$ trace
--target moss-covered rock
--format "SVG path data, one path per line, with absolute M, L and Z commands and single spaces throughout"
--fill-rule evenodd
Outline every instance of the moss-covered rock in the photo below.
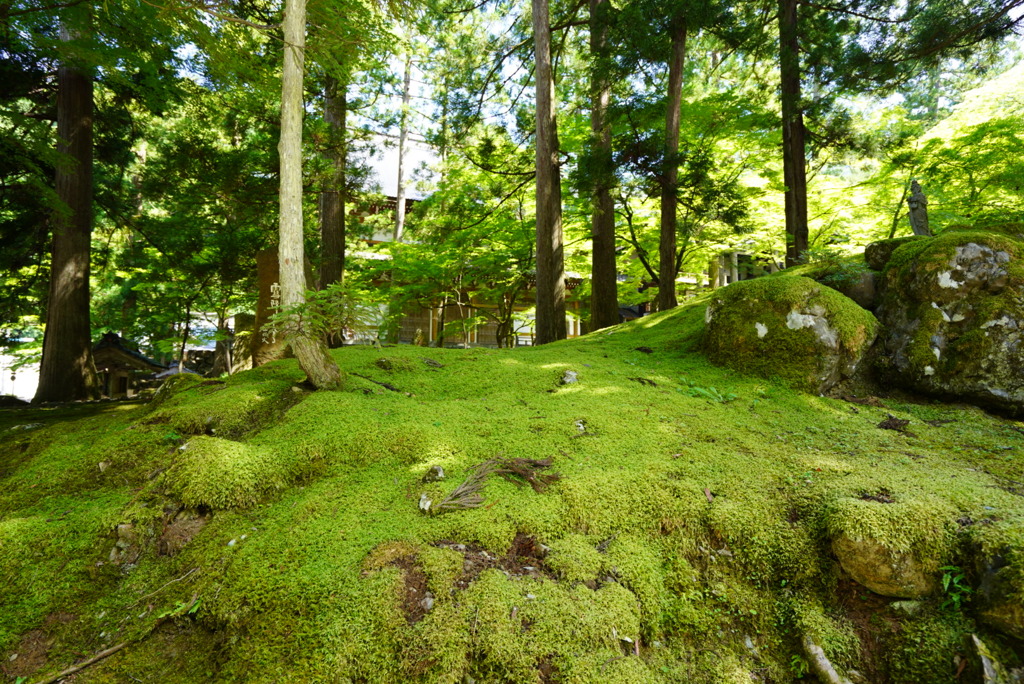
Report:
M 1018 519 L 979 527 L 975 534 L 975 539 L 978 544 L 976 559 L 976 571 L 979 578 L 976 605 L 978 619 L 988 626 L 1018 639 L 1024 640 L 1024 520 Z
M 950 562 L 956 541 L 956 509 L 938 498 L 897 498 L 892 503 L 881 503 L 865 497 L 841 497 L 827 506 L 827 525 L 832 540 L 831 547 L 842 568 L 856 581 L 877 594 L 897 598 L 920 598 L 934 594 L 939 588 L 939 569 Z
M 895 598 L 920 598 L 933 594 L 938 587 L 938 564 L 933 561 L 921 561 L 909 552 L 894 552 L 872 539 L 854 539 L 844 534 L 833 540 L 832 549 L 844 570 L 858 583 L 878 594 Z
M 878 313 L 883 325 L 881 365 L 884 371 L 909 389 L 940 396 L 953 397 L 1017 414 L 1024 411 L 1024 373 L 1020 361 L 1024 348 L 1024 241 L 1016 239 L 1011 231 L 974 231 L 956 228 L 936 238 L 913 241 L 896 249 L 890 259 L 884 277 L 884 294 Z
M 842 379 L 850 376 L 875 338 L 878 324 L 874 316 L 843 295 L 808 278 L 786 276 L 737 282 L 716 292 L 707 307 L 703 347 L 710 360 L 716 364 L 768 377 L 778 377 L 791 386 L 811 392 L 824 392 Z
M 878 271 L 883 270 L 888 263 L 894 251 L 903 245 L 923 239 L 927 239 L 925 236 L 914 235 L 877 241 L 867 245 L 864 252 L 864 259 L 869 268 Z

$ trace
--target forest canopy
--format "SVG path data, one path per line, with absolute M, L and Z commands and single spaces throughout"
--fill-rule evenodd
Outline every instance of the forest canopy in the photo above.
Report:
M 566 296 L 578 331 L 618 323 L 620 307 L 666 308 L 712 282 L 720 255 L 741 253 L 766 270 L 817 260 L 836 260 L 875 239 L 910 234 L 907 200 L 916 179 L 926 195 L 934 231 L 950 225 L 1024 219 L 1024 65 L 1018 40 L 1023 0 L 918 3 L 710 2 L 635 0 L 378 3 L 355 0 L 197 3 L 56 3 L 17 0 L 4 4 L 0 54 L 0 261 L 0 324 L 5 344 L 29 360 L 44 359 L 39 399 L 95 397 L 89 349 L 104 333 L 116 332 L 167 364 L 200 334 L 224 346 L 239 332 L 236 316 L 256 313 L 256 255 L 263 249 L 298 249 L 280 263 L 308 274 L 283 301 L 296 306 L 317 290 L 333 292 L 335 331 L 355 323 L 368 307 L 385 312 L 374 324 L 381 339 L 397 338 L 399 313 L 440 307 L 436 345 L 490 324 L 496 345 L 514 345 L 518 333 L 535 325 L 537 344 L 565 337 Z M 285 149 L 282 74 L 289 55 L 299 56 L 296 145 Z M 45 390 L 49 361 L 82 381 Z M 291 39 L 281 29 L 288 16 L 299 22 Z M 428 161 L 409 167 L 414 145 Z M 286 196 L 285 168 L 298 172 Z M 380 164 L 383 149 L 398 163 Z M 289 336 L 305 332 L 295 318 Z

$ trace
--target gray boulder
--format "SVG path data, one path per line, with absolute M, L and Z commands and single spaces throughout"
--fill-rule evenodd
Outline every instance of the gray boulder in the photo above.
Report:
M 882 326 L 879 361 L 882 372 L 910 390 L 970 402 L 1017 414 L 1024 412 L 1024 366 L 1020 362 L 1024 349 L 1024 242 L 1013 230 L 978 230 L 952 229 L 933 239 L 925 238 L 900 245 L 889 258 L 883 278 L 883 294 L 877 313 Z

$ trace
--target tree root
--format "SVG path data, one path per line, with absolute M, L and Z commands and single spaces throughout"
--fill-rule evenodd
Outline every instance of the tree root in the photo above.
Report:
M 810 668 L 823 684 L 852 684 L 851 680 L 839 674 L 828 659 L 822 649 L 809 636 L 804 635 L 802 639 L 802 644 L 805 652 L 810 661 Z

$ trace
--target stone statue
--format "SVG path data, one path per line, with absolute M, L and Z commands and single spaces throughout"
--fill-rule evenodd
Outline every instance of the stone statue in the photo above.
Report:
M 932 234 L 928 224 L 927 207 L 928 201 L 917 180 L 913 180 L 911 187 L 911 194 L 907 201 L 909 208 L 909 218 L 912 230 L 915 235 L 931 236 Z

